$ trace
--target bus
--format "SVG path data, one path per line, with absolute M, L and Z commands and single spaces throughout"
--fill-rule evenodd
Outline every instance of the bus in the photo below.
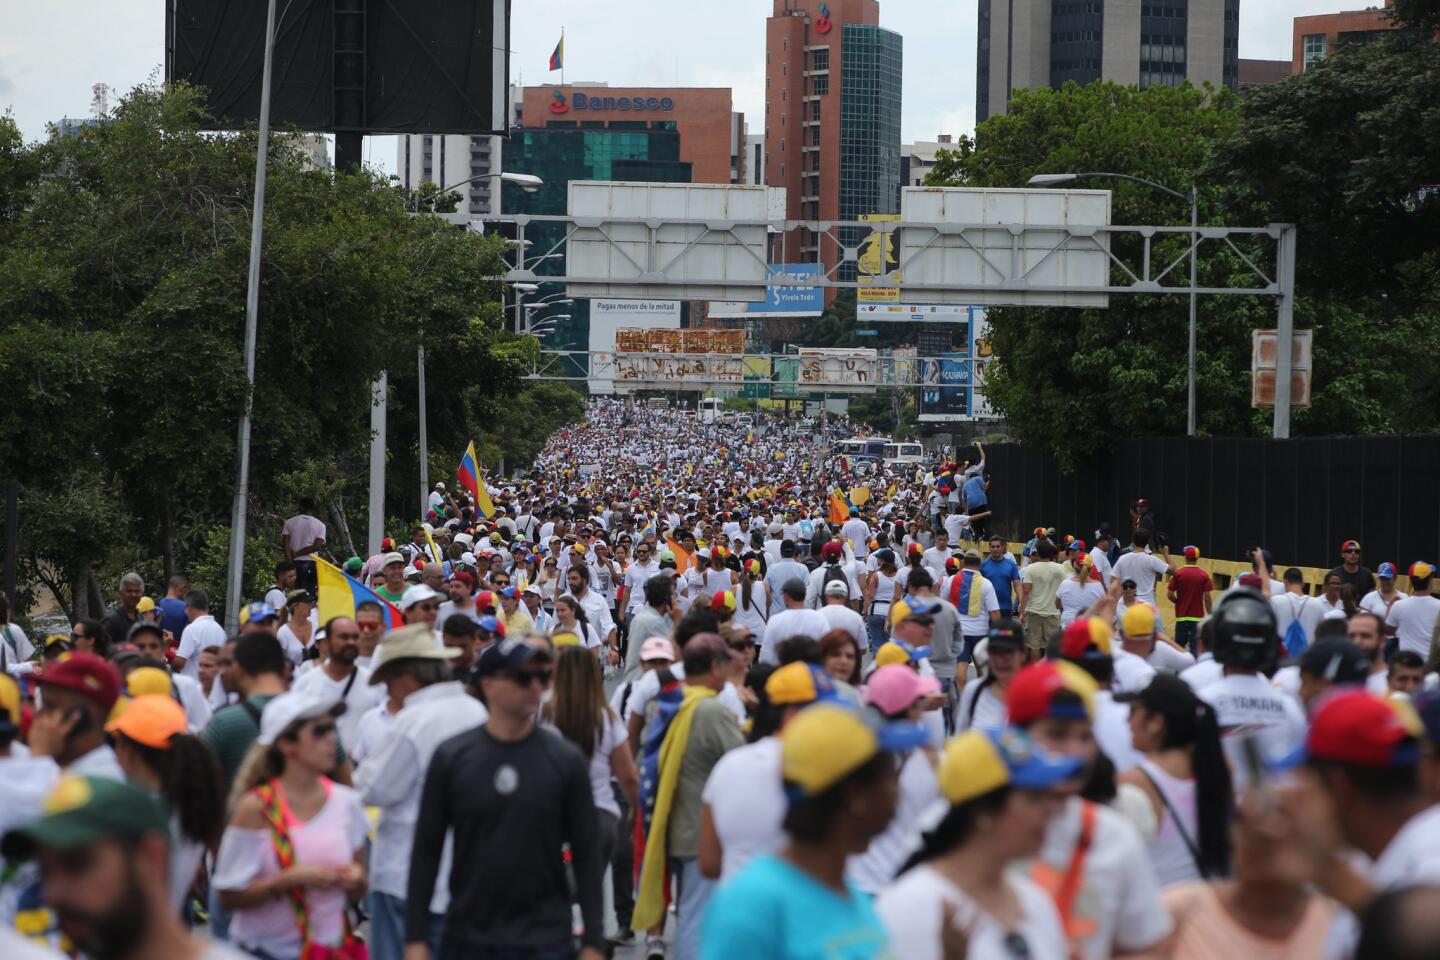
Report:
M 697 419 L 702 423 L 711 423 L 720 420 L 722 404 L 721 399 L 705 397 L 700 400 L 697 409 Z

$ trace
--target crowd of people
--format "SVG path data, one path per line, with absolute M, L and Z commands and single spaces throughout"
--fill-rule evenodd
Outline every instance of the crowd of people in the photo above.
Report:
M 1249 574 L 1217 586 L 1192 545 L 1172 555 L 1142 499 L 1122 535 L 1104 522 L 1087 536 L 1039 526 L 1018 550 L 989 528 L 993 490 L 983 448 L 921 464 L 854 461 L 831 450 L 857 431 L 839 416 L 804 422 L 764 413 L 703 422 L 685 412 L 599 398 L 518 478 L 482 477 L 485 497 L 437 482 L 426 518 L 367 557 L 335 558 L 311 503 L 285 524 L 273 588 L 243 606 L 237 631 L 222 626 L 205 591 L 176 575 L 159 598 L 128 573 L 107 613 L 33 644 L 0 601 L 0 957 L 150 958 L 596 960 L 620 950 L 655 960 L 855 960 L 1290 957 L 1426 959 L 1440 936 L 1440 642 L 1432 566 L 1416 561 L 1401 592 L 1394 563 L 1366 567 L 1353 540 L 1313 596 L 1301 572 L 1256 549 Z M 320 561 L 342 567 L 354 610 L 320 620 Z

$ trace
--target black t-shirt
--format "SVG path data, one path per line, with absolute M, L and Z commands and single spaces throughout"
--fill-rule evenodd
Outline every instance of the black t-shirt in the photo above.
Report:
M 1376 583 L 1372 572 L 1366 567 L 1360 564 L 1354 572 L 1347 571 L 1343 564 L 1327 572 L 1326 580 L 1332 575 L 1340 577 L 1342 584 L 1350 585 L 1354 593 L 1354 598 L 1357 603 L 1367 594 L 1376 589 Z
M 604 948 L 602 881 L 605 865 L 599 862 L 598 827 L 586 759 L 578 748 L 551 730 L 536 728 L 524 739 L 511 743 L 498 741 L 483 727 L 455 736 L 438 746 L 427 772 L 420 805 L 407 889 L 406 942 L 424 940 L 429 927 L 429 909 L 447 828 L 454 834 L 454 856 L 449 883 L 451 902 L 445 925 L 446 936 L 473 948 L 542 947 L 566 942 L 572 934 L 571 895 L 562 857 L 562 845 L 570 844 L 587 944 Z

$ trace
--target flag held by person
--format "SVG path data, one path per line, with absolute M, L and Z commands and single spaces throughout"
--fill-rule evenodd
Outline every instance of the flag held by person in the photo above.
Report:
M 388 629 L 397 629 L 404 625 L 403 615 L 397 607 L 358 581 L 349 577 L 339 568 L 321 558 L 316 557 L 318 589 L 318 617 L 322 624 L 337 616 L 355 617 L 357 604 L 366 601 L 379 602 Z
M 457 482 L 469 492 L 478 512 L 486 519 L 492 519 L 495 514 L 495 509 L 483 481 L 476 456 L 474 444 L 472 440 L 461 460 L 456 474 Z
M 844 523 L 850 517 L 850 508 L 846 499 L 837 487 L 829 496 L 829 521 L 832 525 Z

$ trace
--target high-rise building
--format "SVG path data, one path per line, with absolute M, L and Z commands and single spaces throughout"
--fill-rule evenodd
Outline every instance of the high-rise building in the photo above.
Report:
M 765 147 L 765 184 L 787 188 L 787 220 L 855 220 L 863 215 L 899 213 L 900 190 L 900 120 L 904 40 L 897 34 L 879 26 L 878 0 L 774 0 L 773 15 L 767 20 Z M 817 259 L 832 267 L 841 257 L 838 245 L 802 228 L 786 238 L 785 255 L 791 262 Z M 858 230 L 840 238 L 848 247 L 859 244 Z M 839 279 L 853 279 L 853 270 L 844 270 Z
M 977 122 L 1006 111 L 1012 89 L 1060 86 L 1068 80 L 1084 84 L 1101 78 L 1125 84 L 1178 86 L 1182 82 L 1239 88 L 1239 0 L 979 0 L 977 71 Z
M 1386 32 L 1400 28 L 1401 24 L 1391 19 L 1392 0 L 1385 0 L 1384 8 L 1370 7 L 1366 9 L 1300 17 L 1293 19 L 1291 74 L 1299 74 L 1345 45 L 1362 45 L 1372 42 Z
M 935 167 L 939 151 L 958 149 L 952 134 L 940 134 L 936 141 L 904 144 L 901 149 L 901 186 L 916 186 L 923 185 L 925 178 Z
M 746 165 L 746 174 L 744 182 L 749 185 L 763 185 L 765 181 L 765 139 L 763 134 L 748 134 L 748 127 L 745 139 Z
M 458 189 L 463 196 L 460 211 L 478 215 L 487 215 L 498 211 L 493 201 L 498 200 L 495 175 L 501 171 L 501 137 L 489 135 L 407 135 L 397 136 L 397 171 L 401 184 L 408 190 L 418 190 L 422 183 L 432 183 L 443 189 Z

